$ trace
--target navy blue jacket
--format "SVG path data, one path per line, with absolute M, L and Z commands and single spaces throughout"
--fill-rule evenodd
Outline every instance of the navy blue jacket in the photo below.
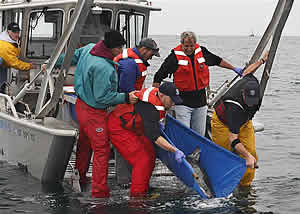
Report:
M 133 85 L 137 82 L 135 81 L 140 78 L 141 74 L 141 73 L 138 68 L 138 66 L 134 60 L 135 59 L 129 58 L 125 58 L 127 59 L 122 59 L 118 62 L 119 64 L 118 68 L 119 84 L 119 92 L 123 92 L 127 93 L 136 90 Z M 137 49 L 138 48 L 133 48 L 133 50 L 140 58 L 147 67 L 149 66 L 149 63 L 146 61 L 144 61 L 139 52 Z

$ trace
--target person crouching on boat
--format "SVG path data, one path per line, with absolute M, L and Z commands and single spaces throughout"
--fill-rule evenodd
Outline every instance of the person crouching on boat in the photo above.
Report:
M 3 83 L 7 81 L 7 68 L 15 68 L 13 69 L 24 71 L 32 69 L 36 69 L 37 67 L 35 64 L 26 62 L 23 61 L 18 58 L 20 53 L 19 40 L 20 33 L 21 29 L 17 23 L 12 22 L 8 25 L 6 30 L 0 33 L 0 56 L 2 59 L 2 66 L 0 66 L 0 87 L 1 87 Z
M 100 41 L 96 44 L 91 43 L 83 47 L 76 50 L 73 57 L 72 62 L 76 67 L 74 81 L 74 87 L 77 98 L 75 106 L 77 117 L 79 124 L 79 139 L 77 144 L 76 159 L 76 167 L 79 171 L 80 177 L 80 185 L 84 187 L 87 183 L 86 175 L 93 150 L 92 188 L 92 197 L 100 198 L 101 197 L 109 197 L 110 193 L 107 184 L 108 168 L 108 164 L 110 153 L 110 146 L 108 140 L 106 120 L 108 107 L 123 103 L 137 103 L 137 98 L 133 92 L 129 93 L 120 93 L 117 91 L 118 85 L 118 77 L 115 69 L 116 63 L 112 61 L 114 57 L 121 53 L 123 45 L 126 43 L 122 35 L 118 31 L 112 30 L 105 33 L 103 41 Z M 60 59 L 59 62 L 64 61 Z
M 159 50 L 156 42 L 151 38 L 143 38 L 136 47 L 132 48 L 124 49 L 121 54 L 114 58 L 114 61 L 118 63 L 118 70 L 117 70 L 119 78 L 119 92 L 130 92 L 136 90 L 141 90 L 144 84 L 145 79 L 147 75 L 147 68 L 151 65 L 147 62 L 152 59 L 153 56 L 160 57 Z M 116 161 L 119 167 L 118 168 L 122 169 L 122 176 L 118 176 L 117 179 L 118 184 L 129 184 L 131 177 L 131 168 L 129 164 L 121 157 L 120 153 L 116 152 Z
M 240 186 L 249 186 L 254 178 L 255 174 L 255 169 L 257 162 L 257 158 L 254 131 L 252 120 L 255 114 L 259 109 L 261 104 L 260 87 L 258 80 L 253 74 L 267 59 L 268 55 L 267 51 L 263 57 L 255 63 L 247 67 L 244 72 L 243 77 L 230 88 L 220 99 L 214 106 L 215 110 L 212 117 L 211 126 L 212 141 L 226 149 L 234 152 L 246 159 L 246 164 L 248 168 L 240 182 Z
M 205 47 L 201 46 L 197 43 L 197 37 L 194 32 L 186 31 L 181 34 L 181 44 L 172 50 L 169 56 L 164 61 L 160 68 L 154 76 L 153 86 L 158 87 L 162 80 L 171 75 L 173 75 L 174 82 L 180 93 L 183 103 L 175 106 L 175 110 L 176 118 L 185 125 L 203 136 L 205 135 L 206 125 L 207 108 L 206 88 L 209 83 L 209 70 L 208 66 L 216 66 L 214 65 L 232 70 L 241 76 L 242 74 L 242 69 L 235 67 L 220 57 L 208 51 Z
M 174 153 L 176 161 L 180 163 L 185 156 L 182 151 L 173 146 L 164 138 L 160 134 L 160 119 L 164 118 L 166 111 L 174 105 L 182 102 L 177 89 L 174 84 L 169 82 L 170 83 L 164 83 L 158 88 L 145 88 L 135 94 L 140 99 L 135 105 L 127 104 L 123 104 L 117 105 L 108 117 L 108 134 L 112 143 L 124 158 L 132 166 L 131 187 L 130 193 L 131 197 L 141 197 L 145 196 L 148 190 L 150 178 L 155 165 L 155 152 L 153 142 L 164 149 Z

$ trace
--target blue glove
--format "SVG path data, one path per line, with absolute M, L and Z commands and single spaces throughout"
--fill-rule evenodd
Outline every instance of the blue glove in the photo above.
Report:
M 176 161 L 178 161 L 176 162 L 180 164 L 182 162 L 182 158 L 185 158 L 185 154 L 180 150 L 178 149 L 174 152 L 175 158 Z
M 234 67 L 236 68 L 234 68 L 235 73 L 236 73 L 241 77 L 243 73 L 243 68 Z

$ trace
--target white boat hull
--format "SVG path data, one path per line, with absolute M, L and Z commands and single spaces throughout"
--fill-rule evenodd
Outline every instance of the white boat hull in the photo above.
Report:
M 42 122 L 38 123 L 33 120 L 18 119 L 1 112 L 0 113 L 0 136 L 1 140 L 0 147 L 0 159 L 9 161 L 9 162 L 20 165 L 24 168 L 33 176 L 42 181 L 42 183 L 57 183 L 63 180 L 67 165 L 71 155 L 73 147 L 77 137 L 77 131 L 73 128 L 54 118 L 45 118 Z

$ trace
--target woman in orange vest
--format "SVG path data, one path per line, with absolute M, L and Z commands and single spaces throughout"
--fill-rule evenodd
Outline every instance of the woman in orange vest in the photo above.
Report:
M 196 131 L 202 136 L 204 136 L 206 128 L 207 102 L 206 93 L 206 88 L 209 83 L 209 70 L 208 66 L 214 66 L 216 65 L 220 67 L 229 69 L 234 71 L 241 76 L 242 74 L 242 69 L 233 66 L 221 58 L 208 51 L 206 48 L 197 44 L 197 38 L 194 32 L 187 31 L 181 34 L 181 44 L 172 50 L 169 56 L 164 61 L 157 73 L 155 74 L 153 86 L 158 87 L 162 80 L 173 74 L 175 86 L 179 89 L 181 98 L 184 102 L 180 105 L 176 105 L 175 108 L 176 118 L 188 127 Z
M 160 121 L 165 115 L 165 111 L 172 107 L 174 104 L 178 104 L 182 102 L 177 89 L 174 84 L 169 82 L 162 84 L 159 88 L 146 88 L 136 93 L 139 100 L 136 104 L 120 104 L 115 107 L 113 111 L 109 114 L 107 122 L 108 126 L 108 134 L 112 143 L 125 160 L 127 160 L 132 167 L 132 178 L 130 195 L 133 197 L 145 196 L 148 190 L 149 182 L 153 170 L 155 165 L 155 154 L 153 142 L 164 149 L 173 153 L 178 163 L 181 163 L 183 157 L 185 157 L 182 151 L 173 146 L 164 138 L 160 134 Z

